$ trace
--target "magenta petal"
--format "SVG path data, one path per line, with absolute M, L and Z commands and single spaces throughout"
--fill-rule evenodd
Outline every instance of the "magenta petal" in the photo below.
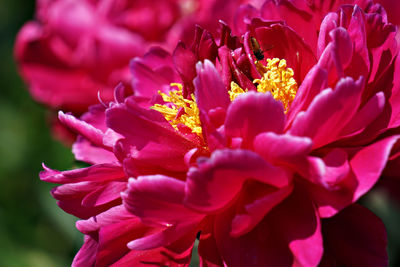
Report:
M 165 176 L 159 175 L 153 175 L 151 176 L 140 176 L 136 179 L 132 178 L 129 181 L 127 190 L 122 194 L 123 202 L 128 211 L 140 218 L 143 221 L 166 226 L 170 226 L 179 223 L 186 223 L 187 221 L 198 220 L 203 216 L 186 208 L 182 204 L 184 196 L 185 182 Z
M 298 90 L 295 98 L 291 105 L 287 115 L 288 119 L 287 122 L 287 126 L 291 125 L 292 122 L 298 112 L 302 111 L 307 109 L 312 101 L 322 90 L 326 89 L 327 85 L 327 73 L 324 69 L 317 65 L 315 65 L 308 73 L 303 81 L 300 86 Z
M 126 188 L 126 182 L 109 182 L 101 188 L 97 190 L 95 190 L 91 192 L 82 200 L 82 205 L 85 206 L 91 207 L 92 206 L 97 206 L 102 205 L 117 199 L 120 198 L 120 193 L 124 191 Z
M 326 173 L 326 168 L 321 158 L 310 156 L 312 145 L 312 140 L 306 137 L 293 136 L 289 134 L 284 134 L 280 135 L 270 132 L 266 133 L 262 133 L 256 136 L 254 140 L 254 150 L 267 161 L 275 165 L 280 165 L 289 167 L 292 171 L 296 172 L 307 179 L 318 184 L 323 184 L 322 179 Z
M 191 50 L 186 48 L 183 42 L 179 42 L 176 47 L 173 53 L 173 61 L 174 65 L 182 80 L 185 86 L 183 94 L 185 95 L 193 93 L 193 87 L 192 82 L 196 75 L 196 64 L 197 58 L 195 54 Z
M 98 245 L 98 243 L 90 236 L 86 235 L 84 240 L 84 244 L 83 245 L 76 255 L 71 265 L 73 267 L 77 267 L 92 266 L 95 264 Z
M 144 64 L 140 58 L 136 58 L 131 61 L 130 66 L 133 78 L 132 81 L 132 86 L 134 90 L 136 95 L 150 98 L 157 93 L 158 90 L 162 90 L 161 91 L 173 81 L 162 75 L 157 73 Z
M 204 63 L 198 62 L 196 68 L 198 76 L 194 80 L 196 101 L 199 109 L 207 112 L 211 109 L 219 107 L 226 109 L 230 102 L 228 92 L 220 76 L 212 62 L 208 60 L 205 60 Z M 212 90 L 209 89 L 212 88 Z
M 306 159 L 306 156 L 311 152 L 312 144 L 312 140 L 306 137 L 293 136 L 289 134 L 284 134 L 280 135 L 272 132 L 262 133 L 256 136 L 254 140 L 254 148 L 256 152 L 269 162 L 273 163 L 275 165 L 284 164 L 288 164 L 292 166 L 296 166 Z
M 344 150 L 339 148 L 335 148 L 326 155 L 323 159 L 325 167 L 325 172 L 323 176 L 323 182 L 322 184 L 333 189 L 336 186 L 349 174 L 350 170 L 350 165 L 348 161 L 348 155 Z
M 331 36 L 329 36 L 329 33 L 333 30 L 338 27 L 337 23 L 339 14 L 331 12 L 326 15 L 320 25 L 317 48 L 317 55 L 319 59 L 331 40 Z
M 355 115 L 347 125 L 342 131 L 340 135 L 346 136 L 357 133 L 359 131 L 364 129 L 380 115 L 384 108 L 385 104 L 385 96 L 383 92 L 379 92 L 372 97 L 368 101 Z
M 351 159 L 350 164 L 353 171 L 358 180 L 357 188 L 354 193 L 354 201 L 356 200 L 369 191 L 379 178 L 388 160 L 392 147 L 396 143 L 400 136 L 392 136 L 366 147 L 361 150 Z M 373 158 L 375 160 L 370 160 Z
M 307 110 L 298 114 L 294 121 L 289 133 L 294 135 L 310 137 L 314 141 L 313 148 L 318 148 L 335 140 L 345 124 L 351 120 L 352 117 L 356 112 L 360 103 L 360 98 L 364 84 L 364 79 L 361 77 L 356 81 L 349 77 L 340 80 L 337 84 L 335 90 L 327 89 L 316 96 Z
M 231 237 L 237 237 L 247 233 L 253 229 L 265 216 L 268 212 L 287 197 L 291 193 L 293 189 L 293 185 L 291 183 L 290 185 L 276 190 L 263 190 L 263 196 L 254 200 L 252 199 L 256 193 L 257 189 L 249 187 L 253 190 L 247 190 L 244 198 L 248 198 L 246 200 L 251 203 L 244 203 L 244 208 L 245 212 L 237 214 L 232 221 L 232 226 Z M 260 185 L 256 184 L 259 190 L 262 188 Z
M 296 33 L 293 29 L 281 23 L 273 22 L 272 21 L 266 22 L 261 20 L 253 19 L 251 25 L 254 29 L 253 37 L 257 39 L 260 44 L 262 50 L 266 50 L 265 55 L 270 58 L 284 58 L 287 62 L 287 66 L 293 69 L 294 73 L 294 79 L 300 84 L 308 72 L 316 63 L 315 55 L 309 46 L 305 43 L 303 38 Z M 266 27 L 261 25 L 271 24 Z M 255 26 L 260 22 L 260 26 Z
M 74 183 L 84 181 L 100 181 L 113 180 L 125 177 L 125 175 L 121 167 L 117 165 L 105 163 L 103 164 L 99 164 L 84 168 L 66 171 L 61 172 L 50 169 L 43 165 L 44 170 L 40 174 L 40 179 L 47 182 L 63 184 L 66 183 Z
M 162 48 L 162 47 L 155 46 L 150 48 L 148 52 L 143 56 L 143 60 L 142 61 L 149 67 L 153 69 L 155 69 L 166 66 L 167 67 L 173 68 L 174 67 L 171 54 Z
M 350 166 L 350 171 L 348 175 L 337 182 L 336 187 L 329 190 L 323 187 L 311 185 L 307 186 L 307 189 L 312 197 L 318 209 L 320 216 L 326 218 L 334 215 L 343 208 L 356 201 L 373 187 L 381 175 L 390 154 L 391 149 L 400 136 L 392 136 L 375 143 L 356 152 L 349 162 Z
M 148 110 L 141 107 L 132 99 L 127 99 L 125 105 L 116 105 L 110 108 L 106 112 L 107 125 L 116 132 L 122 135 L 134 145 L 139 147 L 139 149 L 145 145 L 148 141 L 153 139 L 157 140 L 161 139 L 159 132 L 164 131 L 163 136 L 172 136 L 176 138 L 178 136 L 173 128 L 165 119 L 162 114 L 154 110 Z M 125 123 L 127 121 L 131 122 L 129 124 Z
M 318 61 L 318 65 L 327 70 L 329 74 L 329 81 L 334 82 L 339 79 L 344 77 L 344 69 L 350 64 L 352 56 L 353 46 L 349 35 L 347 31 L 342 27 L 338 27 L 328 33 L 332 41 L 328 45 L 325 49 Z
M 178 224 L 171 226 L 167 227 L 166 229 L 156 233 L 140 238 L 133 240 L 127 244 L 129 249 L 136 250 L 146 250 L 155 248 L 163 246 L 167 246 L 175 242 L 188 233 L 191 233 L 194 241 L 197 231 L 199 221 L 189 221 L 185 223 Z
M 317 39 L 316 24 L 309 11 L 311 11 L 305 2 L 306 1 L 264 1 L 264 5 L 263 5 L 261 10 L 263 18 L 267 20 L 284 20 L 288 25 L 294 29 L 294 31 L 300 35 L 309 46 L 310 44 L 315 54 Z
M 386 249 L 387 243 L 386 232 L 385 227 L 379 218 L 367 209 L 359 205 L 355 204 L 343 210 L 335 216 L 329 219 L 323 220 L 322 225 L 324 241 L 324 256 L 321 262 L 321 267 L 339 266 L 355 266 L 378 267 L 383 267 L 388 266 L 388 257 Z
M 77 141 L 73 144 L 72 149 L 74 155 L 76 160 L 86 162 L 92 164 L 110 163 L 114 163 L 118 162 L 113 152 L 100 147 L 94 145 L 89 141 L 81 136 L 78 136 Z
M 351 62 L 346 69 L 346 75 L 356 78 L 360 76 L 368 77 L 370 71 L 370 57 L 367 45 L 367 40 L 366 29 L 364 13 L 358 5 L 355 5 L 352 11 L 351 18 L 347 30 L 351 39 L 353 43 L 353 48 Z
M 79 231 L 83 233 L 88 234 L 92 232 L 98 231 L 101 227 L 117 223 L 121 221 L 130 220 L 135 218 L 132 214 L 127 211 L 123 205 L 119 205 L 108 209 L 108 210 L 86 220 L 80 220 L 76 222 L 76 226 Z
M 216 244 L 216 242 L 213 234 L 210 234 L 207 233 L 200 235 L 200 238 L 198 248 L 198 253 L 200 262 L 200 266 L 209 267 L 222 267 L 224 266 Z
M 147 162 L 148 166 L 158 166 L 162 168 L 181 171 L 186 169 L 184 162 L 184 157 L 185 153 L 196 146 L 196 144 L 185 138 L 169 124 L 159 112 L 152 110 L 146 110 L 140 107 L 134 101 L 127 101 L 126 106 L 118 105 L 107 110 L 107 122 L 110 127 L 117 132 L 125 137 L 126 142 L 132 147 L 127 157 L 135 160 Z
M 231 230 L 228 226 L 232 215 L 227 212 L 224 214 L 217 216 L 214 231 L 218 248 L 227 266 L 237 267 L 246 266 L 305 266 L 310 267 L 317 266 L 322 256 L 323 249 L 320 222 L 312 203 L 306 195 L 294 192 L 291 196 L 273 209 L 251 232 L 236 238 L 229 235 Z
M 73 115 L 65 114 L 61 111 L 59 113 L 59 118 L 61 122 L 77 133 L 83 136 L 89 140 L 94 144 L 101 147 L 103 146 L 103 132 L 100 130 L 85 122 L 75 118 Z
M 143 225 L 137 218 L 133 218 L 129 220 L 123 220 L 107 225 L 101 227 L 98 232 L 99 245 L 97 253 L 96 261 L 96 265 L 103 266 L 109 266 L 111 263 L 118 262 L 118 260 L 129 252 L 129 248 L 127 246 L 128 242 L 133 239 L 140 238 L 145 235 L 150 231 L 148 226 Z
M 244 182 L 248 179 L 253 179 L 272 186 L 281 187 L 287 186 L 290 178 L 284 170 L 273 166 L 268 163 L 255 153 L 251 151 L 238 149 L 234 150 L 225 149 L 215 151 L 210 158 L 200 158 L 198 161 L 198 168 L 192 167 L 188 173 L 185 191 L 185 204 L 190 207 L 200 211 L 211 212 L 221 209 L 230 203 L 240 191 Z
M 400 124 L 400 105 L 397 103 L 400 103 L 400 79 L 399 75 L 395 75 L 393 79 L 393 89 L 389 101 L 391 105 L 392 109 L 390 124 L 393 127 L 398 127 Z M 396 73 L 400 73 L 400 57 L 397 57 L 394 64 L 395 64 L 394 71 Z
M 245 33 L 247 29 L 247 25 L 246 25 L 250 20 L 250 19 L 255 17 L 259 17 L 259 15 L 260 11 L 248 3 L 247 5 L 242 5 L 237 9 L 235 13 L 234 28 L 235 32 L 237 35 L 241 35 Z
M 282 103 L 274 99 L 270 93 L 262 94 L 264 93 L 249 92 L 244 94 L 239 95 L 228 108 L 225 124 L 225 131 L 227 136 L 232 137 L 242 137 L 245 143 L 245 147 L 251 147 L 254 139 L 257 134 L 264 132 L 271 132 L 282 133 L 285 122 L 285 117 Z

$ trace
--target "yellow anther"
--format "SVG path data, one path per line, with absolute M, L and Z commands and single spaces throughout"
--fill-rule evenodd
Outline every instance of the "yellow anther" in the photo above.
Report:
M 168 95 L 159 91 L 158 93 L 161 95 L 166 104 L 162 105 L 156 104 L 150 108 L 158 111 L 164 115 L 164 116 L 170 123 L 175 129 L 178 129 L 178 124 L 182 124 L 185 125 L 191 129 L 193 133 L 195 133 L 201 137 L 202 131 L 199 115 L 199 110 L 195 101 L 195 98 L 193 94 L 191 95 L 191 99 L 187 99 L 183 97 L 182 92 L 183 88 L 181 84 L 177 83 L 171 83 L 171 86 L 175 86 L 178 87 L 178 90 L 173 90 L 169 91 Z
M 270 92 L 275 99 L 283 103 L 285 112 L 287 112 L 296 95 L 298 87 L 294 77 L 293 79 L 294 73 L 292 69 L 287 67 L 286 61 L 283 59 L 274 58 L 272 59 L 267 59 L 267 67 L 257 61 L 256 62 L 257 69 L 262 76 L 262 79 L 256 79 L 252 82 L 257 85 L 257 91 L 263 93 Z M 154 109 L 163 114 L 173 127 L 178 130 L 178 125 L 183 124 L 190 128 L 192 132 L 202 137 L 202 131 L 198 107 L 194 96 L 192 93 L 189 99 L 183 97 L 183 88 L 182 84 L 176 83 L 171 83 L 171 86 L 176 86 L 179 90 L 171 90 L 166 94 L 159 91 L 165 103 L 164 105 L 156 104 L 150 108 Z M 239 95 L 247 92 L 249 89 L 242 89 L 239 85 L 234 82 L 231 82 L 229 93 L 230 99 L 232 101 Z
M 262 79 L 256 79 L 252 82 L 257 85 L 257 91 L 263 93 L 270 92 L 275 99 L 283 103 L 285 112 L 287 112 L 290 106 L 296 95 L 298 87 L 296 82 L 293 77 L 294 73 L 292 69 L 287 67 L 286 60 L 282 59 L 275 58 L 271 59 L 267 59 L 267 66 L 264 66 L 261 62 L 257 61 L 255 63 L 257 69 L 262 76 Z M 229 92 L 231 102 L 239 95 L 248 91 L 247 89 L 242 89 L 239 85 L 234 82 L 231 82 L 231 88 Z
M 286 60 L 282 59 L 275 58 L 271 59 L 267 59 L 267 66 L 262 65 L 258 60 L 256 63 L 257 70 L 264 76 L 260 79 L 255 79 L 253 83 L 257 84 L 257 91 L 265 93 L 266 92 L 270 92 L 275 99 L 281 101 L 284 106 L 285 112 L 287 112 L 290 106 L 296 95 L 298 87 L 297 83 L 293 77 L 294 73 L 292 69 L 287 67 Z
M 230 100 L 232 101 L 239 95 L 248 91 L 247 89 L 242 89 L 239 85 L 232 81 L 231 84 L 231 88 L 229 92 Z

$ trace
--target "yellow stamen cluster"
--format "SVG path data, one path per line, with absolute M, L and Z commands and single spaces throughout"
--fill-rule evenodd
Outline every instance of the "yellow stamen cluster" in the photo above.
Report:
M 271 59 L 267 59 L 267 66 L 262 65 L 259 61 L 255 62 L 257 69 L 262 76 L 262 79 L 256 79 L 252 82 L 257 85 L 257 91 L 263 93 L 270 92 L 275 99 L 283 103 L 285 112 L 287 112 L 297 92 L 298 87 L 296 82 L 293 77 L 294 73 L 292 69 L 287 67 L 286 60 L 282 59 L 275 58 Z M 202 131 L 198 108 L 193 94 L 191 95 L 191 99 L 184 98 L 182 92 L 183 88 L 181 84 L 177 83 L 172 83 L 171 86 L 176 86 L 179 90 L 171 90 L 168 95 L 159 91 L 159 93 L 167 104 L 156 104 L 151 108 L 162 113 L 175 129 L 178 129 L 178 125 L 181 124 L 185 125 L 191 129 L 193 133 L 194 133 L 201 137 L 202 135 Z M 234 82 L 231 82 L 231 87 L 229 91 L 230 100 L 232 101 L 239 95 L 248 91 L 248 89 L 242 89 L 239 85 Z
M 202 130 L 199 115 L 199 110 L 195 101 L 194 95 L 192 94 L 190 99 L 185 99 L 182 94 L 182 85 L 177 83 L 173 83 L 170 85 L 178 87 L 178 90 L 171 90 L 168 95 L 159 91 L 159 93 L 163 99 L 167 103 L 172 103 L 169 106 L 165 105 L 156 104 L 151 108 L 162 113 L 175 129 L 178 129 L 177 125 L 181 124 L 185 125 L 191 129 L 193 133 L 195 133 L 201 136 Z
M 228 91 L 230 98 L 230 100 L 233 101 L 237 96 L 246 92 L 247 92 L 247 89 L 242 89 L 239 85 L 232 81 L 231 84 L 231 88 L 229 92 Z
M 257 91 L 265 93 L 266 92 L 270 92 L 275 99 L 283 103 L 285 111 L 286 113 L 290 106 L 296 95 L 298 87 L 296 82 L 293 77 L 294 73 L 292 69 L 287 67 L 286 60 L 282 59 L 274 58 L 272 59 L 267 59 L 267 66 L 265 66 L 259 62 L 256 62 L 256 66 L 258 70 L 263 76 L 261 79 L 255 79 L 253 83 L 257 84 Z

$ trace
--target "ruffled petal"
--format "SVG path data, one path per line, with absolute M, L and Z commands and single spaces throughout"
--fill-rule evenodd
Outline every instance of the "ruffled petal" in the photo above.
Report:
M 223 208 L 231 202 L 240 191 L 244 182 L 253 179 L 260 182 L 277 187 L 282 187 L 287 186 L 290 180 L 289 174 L 282 169 L 272 166 L 255 153 L 247 150 L 231 150 L 226 149 L 215 151 L 210 158 L 200 158 L 198 161 L 198 168 L 194 167 L 189 170 L 186 183 L 184 204 L 197 210 L 205 212 L 213 212 Z
M 226 109 L 230 103 L 228 92 L 223 83 L 220 76 L 212 62 L 208 60 L 205 60 L 204 63 L 200 62 L 197 63 L 196 68 L 198 76 L 194 79 L 195 91 L 195 95 L 197 104 L 200 110 L 208 113 L 209 109 L 221 108 Z M 211 91 L 210 88 L 214 88 Z
M 324 256 L 320 264 L 321 267 L 336 266 L 360 266 L 383 267 L 388 266 L 388 257 L 386 249 L 387 244 L 386 231 L 382 221 L 371 212 L 365 208 L 357 204 L 353 204 L 343 210 L 335 216 L 329 219 L 323 220 L 322 225 L 324 241 Z
M 228 226 L 232 215 L 229 211 L 217 216 L 214 231 L 218 249 L 227 266 L 297 266 L 317 266 L 322 256 L 323 250 L 320 222 L 316 212 L 310 199 L 305 195 L 295 192 L 287 199 L 271 211 L 251 232 L 236 238 L 230 235 L 231 230 Z
M 60 172 L 60 171 L 53 170 L 43 165 L 44 170 L 40 174 L 40 179 L 47 182 L 62 184 L 69 183 L 75 183 L 85 181 L 98 181 L 96 182 L 105 181 L 116 180 L 125 177 L 125 175 L 121 167 L 121 166 L 113 164 L 107 163 L 99 164 L 84 168 Z
M 253 140 L 258 133 L 267 132 L 272 132 L 281 133 L 283 130 L 285 122 L 285 117 L 282 103 L 274 99 L 270 93 L 263 93 L 247 92 L 249 93 L 242 94 L 237 97 L 229 107 L 224 125 L 225 125 L 225 132 L 228 137 L 242 137 L 244 143 L 243 144 L 245 148 L 251 148 L 253 144 Z
M 313 148 L 318 148 L 335 140 L 342 129 L 351 119 L 358 109 L 360 102 L 360 98 L 364 84 L 364 80 L 360 77 L 356 82 L 351 78 L 345 78 L 340 80 L 336 86 L 335 90 L 327 89 L 323 91 L 315 97 L 307 110 L 299 113 L 295 119 L 289 133 L 293 135 L 304 136 L 310 137 L 313 141 Z
M 124 204 L 128 211 L 142 219 L 145 222 L 167 226 L 171 226 L 178 223 L 185 223 L 189 221 L 199 221 L 203 216 L 184 207 L 183 204 L 185 186 L 184 182 L 170 177 L 159 175 L 153 175 L 151 176 L 140 176 L 136 179 L 132 178 L 129 180 L 128 189 L 122 195 L 124 202 Z
M 372 188 L 379 178 L 385 166 L 393 146 L 399 138 L 397 135 L 392 137 L 389 137 L 357 151 L 353 157 L 349 160 L 350 170 L 347 176 L 337 181 L 336 188 L 328 190 L 322 187 L 313 185 L 309 185 L 306 187 L 312 197 L 318 208 L 319 213 L 321 217 L 330 217 L 334 215 L 349 204 L 353 203 Z

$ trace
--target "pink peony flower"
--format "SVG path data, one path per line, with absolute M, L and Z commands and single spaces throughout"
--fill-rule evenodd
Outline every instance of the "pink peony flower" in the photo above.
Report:
M 95 106 L 80 119 L 60 112 L 60 121 L 81 135 L 73 147 L 76 158 L 94 165 L 86 168 L 62 172 L 46 168 L 41 174 L 41 180 L 62 184 L 51 191 L 62 209 L 83 219 L 76 227 L 85 234 L 85 243 L 74 260 L 74 265 L 133 265 L 148 264 L 174 266 L 187 266 L 195 239 L 199 239 L 198 252 L 202 266 L 308 266 L 355 265 L 387 266 L 385 230 L 382 223 L 370 212 L 354 203 L 374 186 L 381 174 L 398 139 L 395 134 L 399 121 L 395 98 L 399 89 L 393 81 L 397 52 L 396 30 L 387 20 L 381 7 L 368 2 L 361 6 L 332 4 L 322 10 L 304 1 L 274 3 L 273 21 L 265 11 L 272 2 L 267 1 L 260 10 L 247 6 L 238 10 L 234 32 L 243 32 L 243 38 L 232 36 L 228 27 L 222 23 L 219 42 L 215 42 L 211 34 L 198 27 L 192 46 L 187 48 L 180 42 L 172 54 L 155 47 L 142 58 L 133 59 L 131 66 L 135 95 L 128 97 L 123 85 L 116 88 L 113 103 L 107 106 Z M 291 11 L 299 17 L 296 21 L 308 27 L 311 18 L 316 38 L 303 35 L 299 25 L 279 20 L 290 16 Z

